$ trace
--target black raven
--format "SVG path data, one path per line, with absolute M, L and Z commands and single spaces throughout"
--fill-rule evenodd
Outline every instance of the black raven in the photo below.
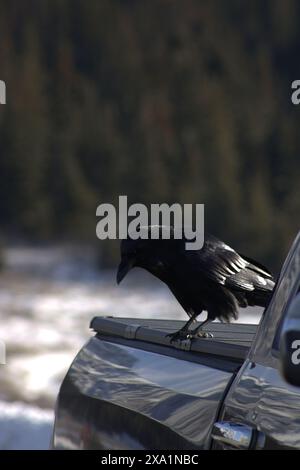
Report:
M 190 338 L 197 336 L 207 337 L 211 335 L 200 330 L 204 324 L 217 318 L 227 322 L 238 317 L 238 307 L 257 306 L 265 307 L 269 300 L 274 286 L 273 276 L 264 266 L 249 258 L 236 252 L 230 247 L 212 235 L 206 234 L 203 247 L 199 250 L 185 250 L 186 238 L 175 239 L 173 228 L 160 226 L 160 235 L 158 239 L 145 239 L 139 238 L 135 240 L 130 238 L 121 241 L 121 262 L 118 269 L 117 278 L 118 285 L 132 267 L 144 268 L 165 283 L 169 288 L 188 315 L 189 319 L 182 329 L 175 333 L 170 335 L 171 340 Z M 207 311 L 207 319 L 192 331 L 189 327 L 203 310 Z M 162 239 L 161 234 L 167 228 L 174 235 L 169 239 Z M 151 226 L 139 228 L 150 233 Z

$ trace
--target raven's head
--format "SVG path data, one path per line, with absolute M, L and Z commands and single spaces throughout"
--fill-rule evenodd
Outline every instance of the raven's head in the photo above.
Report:
M 129 239 L 121 240 L 121 261 L 118 268 L 117 277 L 117 283 L 119 284 L 133 267 L 140 265 L 143 254 L 144 249 L 140 239 L 136 240 Z
M 153 232 L 154 226 L 140 227 L 141 237 L 137 239 L 128 238 L 121 241 L 121 261 L 118 268 L 117 277 L 117 283 L 119 284 L 133 267 L 139 267 L 145 269 L 158 277 L 162 277 L 166 269 L 167 261 L 173 251 L 175 245 L 176 245 L 182 240 L 174 240 L 172 228 L 161 226 L 157 226 L 156 239 L 153 238 Z M 169 230 L 171 230 L 171 239 L 165 238 Z M 143 234 L 147 234 L 147 238 L 143 238 Z M 164 237 L 162 235 L 164 232 Z

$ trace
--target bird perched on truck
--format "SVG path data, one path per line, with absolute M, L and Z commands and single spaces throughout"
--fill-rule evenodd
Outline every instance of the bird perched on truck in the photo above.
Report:
M 203 247 L 198 250 L 187 250 L 185 246 L 186 242 L 184 231 L 181 239 L 174 238 L 174 231 L 173 227 L 159 226 L 160 236 L 166 229 L 172 236 L 168 239 L 161 236 L 157 239 L 150 238 L 151 226 L 140 227 L 140 231 L 145 232 L 149 235 L 147 239 L 141 237 L 137 239 L 128 238 L 121 241 L 121 260 L 117 274 L 117 283 L 119 284 L 129 271 L 134 267 L 144 268 L 165 283 L 169 288 L 189 317 L 185 325 L 178 331 L 169 335 L 172 341 L 197 337 L 208 337 L 212 335 L 202 330 L 204 325 L 216 319 L 227 322 L 238 318 L 238 307 L 257 306 L 265 307 L 269 302 L 274 286 L 274 280 L 270 271 L 258 262 L 237 252 L 222 241 L 210 234 L 205 234 Z M 202 311 L 207 311 L 207 319 L 195 328 L 191 329 L 193 323 Z

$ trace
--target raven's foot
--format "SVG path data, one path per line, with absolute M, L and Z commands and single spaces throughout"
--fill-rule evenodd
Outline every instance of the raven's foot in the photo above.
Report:
M 212 333 L 201 330 L 197 331 L 191 331 L 189 336 L 191 339 L 194 338 L 212 338 L 214 337 Z
M 170 338 L 170 341 L 171 343 L 178 340 L 180 341 L 185 340 L 190 338 L 190 332 L 186 329 L 182 329 L 178 331 L 173 333 L 171 333 L 166 335 L 166 338 Z

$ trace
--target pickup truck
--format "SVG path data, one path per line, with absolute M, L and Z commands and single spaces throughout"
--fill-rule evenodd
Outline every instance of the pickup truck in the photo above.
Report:
M 300 232 L 289 252 L 276 283 L 272 298 L 258 325 L 212 323 L 206 329 L 215 336 L 170 343 L 166 334 L 178 329 L 182 322 L 162 320 L 145 320 L 125 318 L 95 317 L 90 324 L 95 333 L 78 354 L 71 366 L 62 384 L 57 401 L 53 441 L 53 449 L 144 450 L 257 449 L 300 449 Z

